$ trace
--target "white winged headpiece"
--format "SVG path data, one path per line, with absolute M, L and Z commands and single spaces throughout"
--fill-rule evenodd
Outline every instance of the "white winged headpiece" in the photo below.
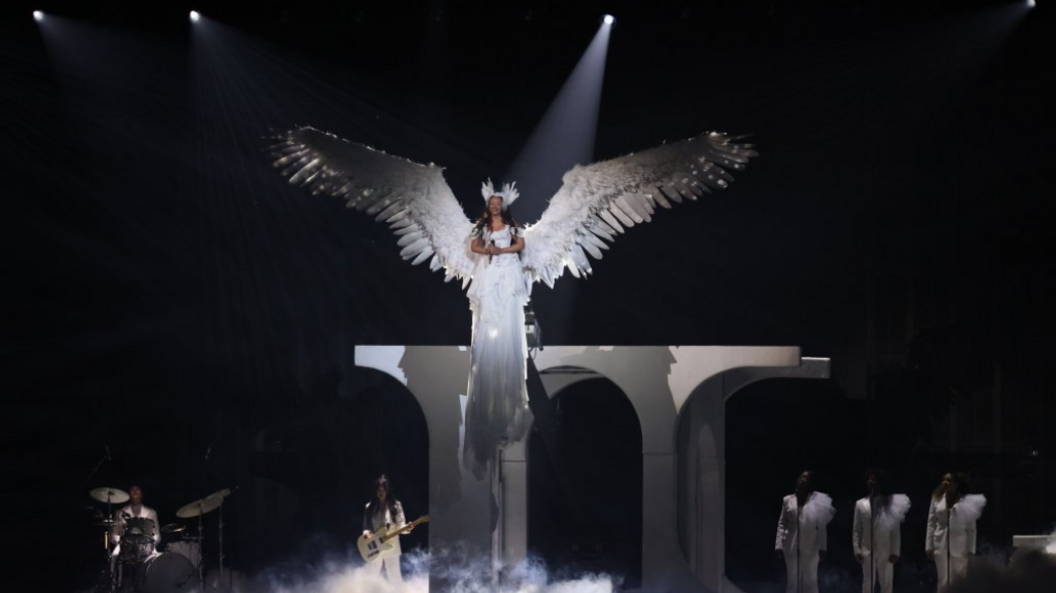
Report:
M 519 192 L 515 186 L 516 182 L 504 184 L 501 192 L 495 190 L 492 182 L 490 178 L 482 184 L 481 192 L 486 205 L 492 196 L 497 196 L 502 198 L 504 211 L 520 196 Z

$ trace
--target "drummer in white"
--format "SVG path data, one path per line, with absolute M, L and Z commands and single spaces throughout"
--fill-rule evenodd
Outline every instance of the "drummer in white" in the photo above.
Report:
M 130 519 L 149 519 L 147 526 L 151 533 L 145 534 L 153 539 L 155 549 L 161 538 L 157 513 L 154 509 L 143 504 L 144 496 L 142 488 L 134 484 L 129 491 L 129 503 L 119 509 L 116 514 L 113 530 L 112 541 L 116 544 L 113 555 L 117 556 L 120 552 L 120 543 Z
M 111 555 L 110 567 L 114 585 L 121 591 L 134 591 L 145 576 L 145 561 L 158 555 L 156 548 L 161 539 L 158 516 L 155 510 L 143 504 L 144 494 L 141 486 L 133 485 L 129 491 L 129 503 L 116 511 L 112 535 L 112 540 L 115 545 Z M 121 570 L 118 570 L 118 559 L 122 559 Z M 122 555 L 122 539 L 126 549 Z

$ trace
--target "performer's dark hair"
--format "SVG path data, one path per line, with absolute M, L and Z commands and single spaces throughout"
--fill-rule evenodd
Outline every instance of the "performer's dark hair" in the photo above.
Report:
M 798 477 L 804 474 L 808 474 L 807 485 L 808 492 L 813 492 L 815 489 L 815 471 L 807 469 L 800 471 L 797 475 L 797 483 L 798 481 Z
M 885 495 L 889 494 L 888 490 L 890 483 L 890 476 L 884 469 L 877 467 L 869 467 L 864 474 L 864 481 L 868 482 L 869 477 L 874 476 L 878 485 L 878 494 Z
M 954 502 L 959 501 L 964 495 L 973 493 L 970 478 L 966 472 L 956 471 L 951 471 L 943 472 L 942 476 L 950 475 L 956 487 L 956 498 Z M 941 479 L 939 485 L 934 489 L 932 494 L 933 500 L 938 501 L 946 494 Z
M 491 219 L 491 214 L 486 206 L 484 211 L 475 224 L 474 229 L 474 235 L 481 236 L 485 227 L 490 225 Z M 513 217 L 508 206 L 500 212 L 501 220 L 508 226 L 515 228 L 521 227 Z M 501 196 L 492 196 L 487 199 L 490 202 L 491 197 L 497 197 L 505 203 L 505 199 Z
M 373 497 L 371 508 L 371 513 L 377 513 L 381 503 L 377 496 L 377 490 L 383 487 L 386 491 L 386 498 L 385 503 L 391 513 L 395 513 L 395 500 L 389 480 L 385 474 L 381 474 L 374 482 Z

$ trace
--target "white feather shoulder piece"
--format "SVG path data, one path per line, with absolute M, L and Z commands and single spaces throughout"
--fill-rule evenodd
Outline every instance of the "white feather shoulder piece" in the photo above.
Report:
M 954 506 L 954 512 L 960 513 L 962 518 L 969 522 L 974 522 L 978 520 L 982 514 L 987 501 L 985 496 L 981 494 L 970 494 L 962 497 Z
M 822 525 L 827 524 L 832 521 L 837 510 L 833 507 L 831 497 L 825 493 L 815 491 L 804 506 L 803 511 L 804 517 L 809 521 Z

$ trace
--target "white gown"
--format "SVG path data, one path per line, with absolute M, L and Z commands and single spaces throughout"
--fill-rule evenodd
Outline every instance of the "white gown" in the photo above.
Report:
M 520 440 L 525 434 L 529 420 L 526 380 L 526 363 L 527 347 L 525 331 L 524 308 L 528 301 L 530 284 L 517 253 L 505 253 L 492 256 L 483 255 L 478 258 L 470 287 L 467 292 L 473 317 L 471 364 L 468 387 L 463 448 L 463 466 L 479 478 L 485 475 L 488 464 L 494 457 L 497 447 L 504 443 Z M 494 244 L 502 248 L 511 246 L 513 233 L 520 230 L 507 227 L 500 231 L 484 231 L 482 238 L 485 245 Z

